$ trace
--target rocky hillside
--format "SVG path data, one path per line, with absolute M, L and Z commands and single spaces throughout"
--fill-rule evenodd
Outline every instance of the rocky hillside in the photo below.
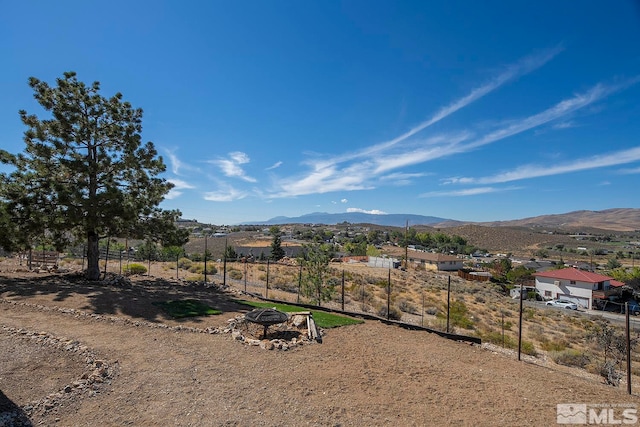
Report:
M 534 251 L 545 247 L 554 246 L 558 244 L 571 245 L 575 245 L 575 240 L 566 235 L 544 233 L 530 229 L 514 227 L 494 227 L 468 224 L 462 226 L 443 228 L 439 231 L 449 235 L 455 235 L 463 237 L 471 245 L 494 252 L 512 253 L 523 255 L 529 255 Z
M 624 232 L 628 232 L 640 230 L 640 209 L 628 208 L 621 208 L 619 209 L 611 209 L 599 211 L 590 211 L 586 210 L 571 212 L 563 214 L 545 215 L 509 221 L 500 221 L 481 223 L 481 225 L 490 226 L 531 227 L 553 230 L 579 230 L 584 231 L 590 229 L 594 229 Z

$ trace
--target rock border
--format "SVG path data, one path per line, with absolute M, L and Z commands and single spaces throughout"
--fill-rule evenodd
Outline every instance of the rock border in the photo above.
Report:
M 45 415 L 59 406 L 62 402 L 84 397 L 92 397 L 101 392 L 103 387 L 111 384 L 118 371 L 118 361 L 111 362 L 99 357 L 89 348 L 78 341 L 63 337 L 59 337 L 42 331 L 38 332 L 22 328 L 17 328 L 1 325 L 0 334 L 7 335 L 11 338 L 24 340 L 35 345 L 54 349 L 68 353 L 74 353 L 81 356 L 85 361 L 84 372 L 79 378 L 55 391 L 36 401 L 29 402 L 23 405 L 18 409 L 0 414 L 0 426 L 28 426 L 32 425 L 29 418 L 35 415 Z

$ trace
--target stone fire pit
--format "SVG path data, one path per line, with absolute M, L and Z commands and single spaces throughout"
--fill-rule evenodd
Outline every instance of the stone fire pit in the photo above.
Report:
M 255 309 L 250 312 L 245 314 L 245 318 L 247 321 L 261 325 L 264 327 L 263 335 L 263 339 L 266 339 L 267 334 L 267 330 L 269 326 L 278 324 L 286 322 L 289 318 L 287 314 L 272 308 L 258 308 L 260 309 Z

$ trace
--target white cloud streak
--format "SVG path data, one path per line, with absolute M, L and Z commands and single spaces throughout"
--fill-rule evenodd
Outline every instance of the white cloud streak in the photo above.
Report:
M 468 151 L 475 148 L 492 143 L 556 120 L 564 117 L 569 114 L 592 104 L 604 98 L 637 82 L 638 78 L 620 84 L 612 85 L 598 84 L 586 92 L 564 100 L 550 108 L 540 113 L 528 117 L 522 120 L 517 121 L 506 127 L 490 133 L 481 138 L 463 146 L 458 147 L 460 151 Z
M 425 140 L 422 147 L 413 147 L 405 152 L 379 154 L 342 168 L 335 163 L 321 162 L 315 165 L 314 170 L 305 177 L 282 181 L 282 188 L 277 197 L 283 197 L 346 190 L 360 190 L 373 188 L 373 184 L 367 184 L 374 177 L 386 172 L 452 155 L 470 151 L 556 120 L 563 118 L 567 115 L 601 100 L 609 95 L 625 88 L 639 80 L 638 78 L 614 85 L 597 84 L 587 91 L 564 100 L 541 112 L 510 123 L 505 127 L 495 130 L 475 139 L 471 139 L 472 135 L 468 131 L 450 135 L 439 135 Z M 469 184 L 475 181 L 471 178 L 450 178 L 447 183 Z M 492 183 L 501 181 L 481 181 L 478 183 Z
M 265 169 L 266 170 L 272 170 L 277 168 L 281 166 L 284 163 L 281 161 L 279 161 L 277 162 L 271 166 Z
M 247 193 L 241 190 L 239 190 L 227 184 L 222 183 L 217 191 L 206 192 L 204 196 L 204 200 L 216 202 L 231 202 L 237 200 L 244 199 L 247 195 Z
M 480 185 L 489 184 L 502 183 L 547 176 L 557 175 L 588 170 L 625 164 L 640 161 L 640 147 L 635 147 L 630 149 L 579 159 L 572 162 L 563 163 L 554 165 L 523 165 L 511 171 L 505 172 L 491 176 L 476 178 L 455 178 L 448 181 L 449 183 L 468 184 L 476 184 Z
M 400 144 L 420 132 L 499 88 L 503 85 L 542 66 L 562 51 L 562 47 L 556 47 L 538 54 L 529 56 L 510 66 L 492 80 L 474 89 L 468 94 L 437 111 L 432 117 L 393 139 L 353 153 L 349 153 L 333 158 L 306 163 L 311 166 L 311 170 L 306 176 L 282 179 L 277 183 L 276 188 L 270 197 L 289 197 L 345 190 L 361 190 L 374 188 L 371 180 L 381 174 L 406 166 L 418 164 L 463 151 L 459 144 L 472 138 L 471 132 L 464 131 L 454 134 L 433 136 L 425 140 L 410 144 Z M 339 166 L 354 160 L 360 161 L 344 167 Z M 396 153 L 388 151 L 399 147 Z
M 437 197 L 462 197 L 479 195 L 484 194 L 515 190 L 521 187 L 509 187 L 505 188 L 487 187 L 478 187 L 476 188 L 466 189 L 447 191 L 441 191 L 427 192 L 422 194 L 418 197 L 426 198 Z
M 234 178 L 238 178 L 247 182 L 256 182 L 256 179 L 247 175 L 241 165 L 246 164 L 250 162 L 249 156 L 242 152 L 230 152 L 228 158 L 224 159 L 222 158 L 214 160 L 210 160 L 209 163 L 213 164 L 219 167 L 225 176 Z
M 183 180 L 175 178 L 170 178 L 166 180 L 174 185 L 174 186 L 165 197 L 166 199 L 171 200 L 181 196 L 184 192 L 180 190 L 187 189 L 192 189 L 196 188 L 195 186 L 190 184 Z
M 636 167 L 638 168 L 626 168 L 619 171 L 619 173 L 624 174 L 640 174 L 640 167 Z
M 353 155 L 354 156 L 369 156 L 381 151 L 386 150 L 400 143 L 476 101 L 499 88 L 508 82 L 533 71 L 538 68 L 544 65 L 562 51 L 562 47 L 559 46 L 535 55 L 531 55 L 524 58 L 518 62 L 507 67 L 506 70 L 490 81 L 474 89 L 467 95 L 438 110 L 433 116 L 401 135 L 389 141 L 373 146 Z
M 166 148 L 164 150 L 168 159 L 170 168 L 173 174 L 180 176 L 183 170 L 192 171 L 198 171 L 198 168 L 188 164 L 182 162 L 175 153 L 175 150 L 171 150 Z
M 358 208 L 348 208 L 347 211 L 349 213 L 363 213 L 375 215 L 387 215 L 387 213 L 383 211 L 374 209 L 372 210 L 366 210 Z
M 180 173 L 179 171 L 182 165 L 182 163 L 178 158 L 172 151 L 166 150 L 165 151 L 171 164 L 171 169 L 174 174 L 179 175 Z

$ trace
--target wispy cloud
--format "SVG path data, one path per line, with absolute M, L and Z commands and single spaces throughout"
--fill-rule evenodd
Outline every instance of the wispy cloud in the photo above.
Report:
M 463 189 L 459 190 L 445 191 L 437 191 L 422 193 L 419 197 L 427 198 L 434 197 L 462 197 L 479 195 L 484 194 L 500 192 L 509 191 L 515 190 L 521 187 L 507 187 L 503 188 L 489 187 L 476 187 L 478 188 Z
M 204 196 L 204 200 L 218 202 L 229 202 L 237 200 L 244 199 L 248 195 L 245 191 L 239 190 L 229 185 L 224 183 L 220 183 L 218 189 L 214 191 L 206 192 Z
M 470 139 L 474 135 L 469 132 L 458 132 L 460 133 L 448 135 L 445 139 L 442 135 L 427 139 L 425 146 L 406 150 L 398 153 L 388 153 L 383 156 L 378 156 L 374 159 L 375 167 L 370 173 L 376 175 L 404 167 L 423 163 L 464 151 L 459 148 L 462 143 Z
M 266 170 L 272 170 L 277 168 L 281 166 L 284 163 L 281 161 L 279 161 L 277 162 L 271 166 L 265 169 Z
M 230 152 L 228 158 L 222 158 L 208 161 L 213 164 L 219 167 L 225 176 L 234 178 L 238 178 L 248 182 L 256 182 L 256 179 L 247 175 L 241 165 L 249 163 L 250 159 L 248 155 L 242 152 Z
M 371 146 L 358 152 L 341 156 L 322 162 L 318 162 L 317 167 L 322 167 L 333 163 L 346 161 L 361 157 L 369 157 L 379 152 L 387 150 L 446 118 L 451 115 L 499 88 L 510 81 L 527 74 L 542 66 L 552 59 L 564 49 L 561 45 L 556 47 L 525 57 L 516 63 L 508 66 L 498 75 L 489 81 L 474 89 L 466 95 L 441 108 L 433 115 L 428 119 L 393 139 L 382 143 Z
M 188 189 L 192 189 L 196 188 L 195 186 L 190 184 L 183 180 L 175 178 L 170 178 L 166 180 L 173 184 L 173 187 L 165 197 L 165 198 L 169 200 L 174 199 L 178 197 L 184 193 L 180 190 Z
M 627 168 L 619 170 L 618 172 L 622 174 L 640 174 L 640 167 L 635 167 L 637 168 Z
M 466 95 L 441 108 L 428 119 L 393 139 L 352 153 L 347 153 L 327 159 L 317 159 L 304 162 L 312 168 L 305 176 L 281 179 L 270 197 L 288 197 L 308 194 L 368 189 L 374 188 L 373 180 L 381 174 L 407 166 L 422 163 L 473 148 L 470 144 L 465 148 L 461 148 L 462 143 L 470 140 L 474 136 L 471 132 L 463 130 L 450 134 L 442 134 L 409 143 L 408 139 L 501 87 L 508 82 L 528 73 L 544 65 L 564 49 L 560 46 L 526 57 L 518 62 L 507 67 L 494 78 L 474 89 Z
M 174 153 L 174 152 L 167 149 L 165 149 L 165 153 L 166 153 L 171 165 L 171 169 L 174 174 L 179 175 L 180 173 L 180 169 L 182 165 L 182 163 Z
M 375 188 L 371 185 L 366 183 L 367 179 L 370 175 L 370 167 L 364 164 L 355 164 L 341 170 L 334 166 L 322 168 L 313 171 L 306 176 L 285 179 L 280 181 L 278 191 L 270 196 L 273 197 L 288 197 L 309 194 L 320 194 L 337 191 L 365 190 Z
M 609 85 L 601 83 L 584 92 L 563 100 L 543 111 L 519 120 L 513 120 L 504 126 L 475 138 L 470 132 L 461 131 L 454 134 L 433 136 L 422 141 L 422 146 L 407 145 L 403 151 L 379 153 L 374 149 L 375 155 L 343 167 L 339 166 L 347 156 L 343 157 L 339 162 L 329 163 L 322 161 L 315 164 L 313 170 L 305 177 L 280 181 L 282 189 L 276 197 L 282 197 L 345 190 L 358 190 L 374 188 L 372 179 L 384 173 L 404 167 L 419 164 L 460 153 L 468 152 L 562 118 L 580 109 L 587 107 L 611 94 L 623 89 L 637 82 L 637 78 L 620 83 Z M 471 183 L 474 179 L 464 178 L 449 178 L 448 183 Z M 477 183 L 490 183 L 502 181 L 480 181 Z M 356 157 L 360 157 L 364 151 L 360 151 Z M 384 148 L 391 148 L 390 144 Z
M 454 178 L 447 180 L 447 183 L 468 184 L 477 184 L 481 185 L 488 184 L 503 183 L 546 176 L 550 176 L 606 167 L 615 166 L 640 161 L 640 147 L 635 147 L 630 149 L 578 159 L 574 161 L 552 165 L 548 164 L 530 165 L 523 165 L 513 170 L 491 176 L 476 178 Z
M 466 151 L 501 140 L 553 121 L 563 118 L 567 115 L 601 100 L 607 96 L 626 88 L 633 84 L 638 83 L 638 77 L 621 83 L 608 85 L 600 83 L 583 93 L 574 95 L 573 97 L 563 100 L 552 107 L 539 113 L 514 122 L 507 126 L 492 132 L 472 142 L 459 147 L 459 151 Z
M 176 150 L 165 148 L 163 150 L 167 157 L 169 162 L 170 169 L 172 173 L 179 176 L 182 175 L 184 170 L 189 171 L 198 171 L 199 169 L 192 165 L 182 162 L 176 154 Z
M 429 173 L 406 173 L 398 172 L 382 176 L 379 178 L 381 182 L 388 182 L 395 186 L 410 185 L 415 179 L 430 175 Z
M 574 121 L 568 120 L 569 121 L 564 121 L 554 124 L 552 127 L 557 130 L 565 129 L 574 128 L 578 126 Z
M 368 210 L 357 208 L 348 208 L 347 211 L 349 213 L 362 213 L 376 215 L 387 215 L 387 213 L 383 211 L 374 209 L 372 210 Z

